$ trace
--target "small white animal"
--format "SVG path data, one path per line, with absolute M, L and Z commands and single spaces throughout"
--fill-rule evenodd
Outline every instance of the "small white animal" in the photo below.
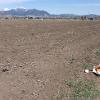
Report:
M 89 70 L 87 69 L 85 69 L 85 73 L 89 73 Z
M 93 66 L 93 69 L 92 70 L 86 69 L 85 68 L 85 73 L 93 72 L 94 73 L 98 75 L 100 75 L 100 64 L 97 66 Z

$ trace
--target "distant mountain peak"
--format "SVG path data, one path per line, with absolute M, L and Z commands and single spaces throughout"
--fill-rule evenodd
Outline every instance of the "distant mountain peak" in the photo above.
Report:
M 22 8 L 23 7 L 19 8 L 11 9 L 5 8 L 5 9 L 0 11 L 0 15 L 3 16 L 49 16 L 50 15 L 47 11 L 34 9 L 30 9 Z

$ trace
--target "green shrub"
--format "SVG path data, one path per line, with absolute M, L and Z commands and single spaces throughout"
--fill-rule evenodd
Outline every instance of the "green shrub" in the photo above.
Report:
M 96 52 L 96 56 L 100 56 L 100 50 L 99 50 L 97 51 Z
M 64 82 L 66 83 L 65 84 L 69 86 L 72 90 L 72 92 L 70 96 L 71 98 L 71 100 L 97 100 L 95 99 L 99 94 L 100 96 L 100 91 L 97 90 L 94 82 L 93 81 L 81 80 L 80 80 L 76 82 L 72 80 L 68 80 Z

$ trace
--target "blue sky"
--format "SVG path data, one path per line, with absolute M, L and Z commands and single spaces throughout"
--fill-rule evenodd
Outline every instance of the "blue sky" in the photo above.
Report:
M 6 11 L 8 7 L 9 9 L 14 8 L 20 8 L 18 7 L 27 8 L 33 8 L 43 10 L 45 10 L 52 14 L 61 14 L 65 13 L 72 14 L 99 14 L 100 16 L 100 0 L 0 0 L 0 9 L 6 9 Z

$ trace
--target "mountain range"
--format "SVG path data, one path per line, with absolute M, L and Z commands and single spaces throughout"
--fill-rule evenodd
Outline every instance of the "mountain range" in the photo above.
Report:
M 46 11 L 42 10 L 32 9 L 18 8 L 14 9 L 10 9 L 4 10 L 0 10 L 0 16 L 33 16 L 38 17 L 36 16 L 41 17 L 58 17 L 71 18 L 77 18 L 81 16 L 83 15 L 81 15 L 67 14 L 61 14 L 57 15 L 55 14 L 51 14 Z M 95 18 L 93 17 L 97 17 L 100 15 L 90 14 L 88 15 L 84 15 L 85 16 Z
M 0 16 L 48 16 L 51 15 L 47 12 L 43 10 L 31 9 L 17 8 L 16 9 L 2 10 L 0 12 Z

